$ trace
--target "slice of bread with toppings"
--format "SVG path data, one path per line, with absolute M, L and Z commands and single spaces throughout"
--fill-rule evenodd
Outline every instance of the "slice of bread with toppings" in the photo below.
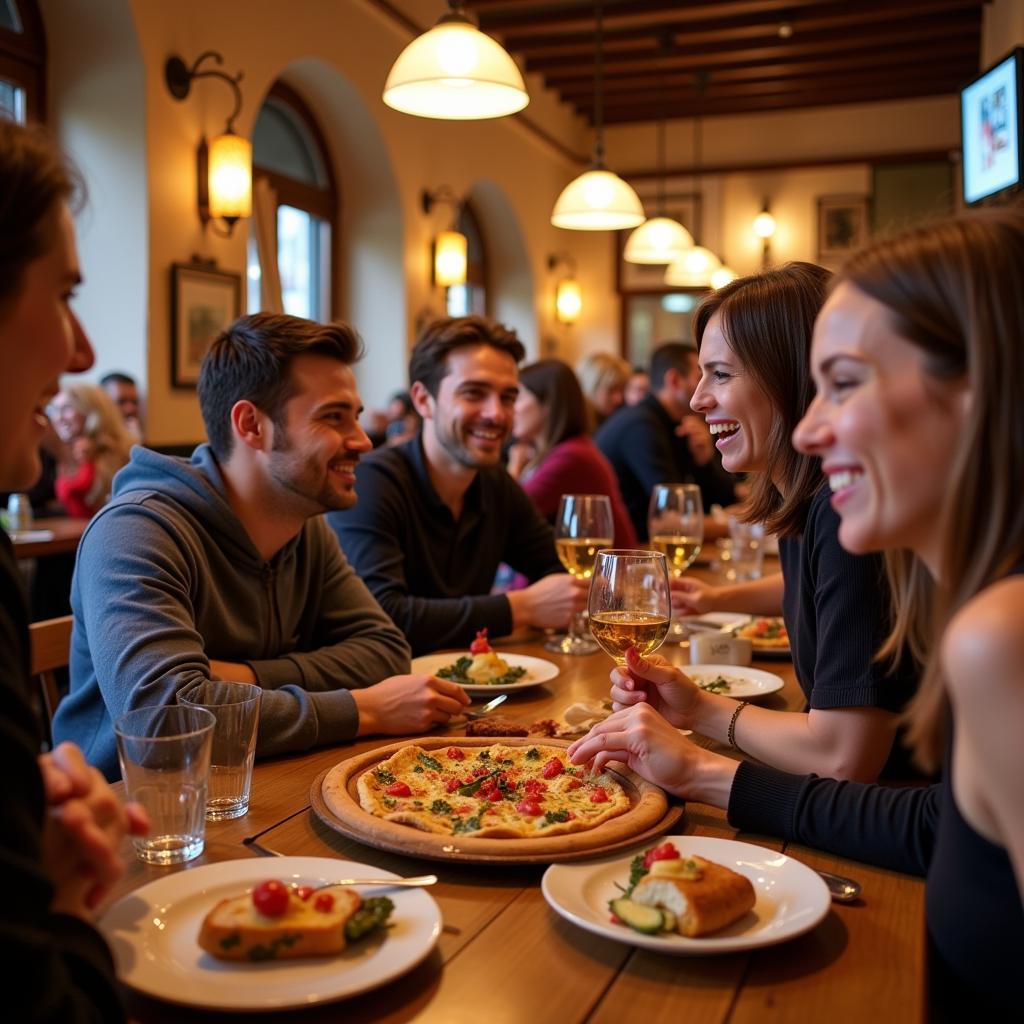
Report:
M 675 859 L 654 861 L 648 874 L 634 887 L 631 898 L 634 903 L 669 910 L 675 915 L 676 929 L 682 935 L 692 937 L 714 932 L 736 921 L 754 907 L 756 896 L 751 882 L 744 876 L 730 869 L 697 856 L 684 857 Z
M 358 894 L 348 887 L 327 886 L 314 891 L 307 888 L 287 887 L 287 903 L 281 912 L 269 915 L 258 910 L 253 892 L 220 901 L 203 919 L 198 940 L 200 947 L 219 959 L 257 961 L 275 959 L 332 955 L 341 951 L 346 945 L 345 925 L 362 903 Z

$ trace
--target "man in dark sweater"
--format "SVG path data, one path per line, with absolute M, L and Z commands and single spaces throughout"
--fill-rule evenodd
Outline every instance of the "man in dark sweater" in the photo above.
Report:
M 521 626 L 562 628 L 585 601 L 587 587 L 561 570 L 552 530 L 501 464 L 501 451 L 511 432 L 514 404 L 519 390 L 517 365 L 526 353 L 515 334 L 485 317 L 442 318 L 427 327 L 412 350 L 409 370 L 413 403 L 424 422 L 420 435 L 399 446 L 373 451 L 357 468 L 358 505 L 328 515 L 350 563 L 408 639 L 414 655 L 469 644 L 477 630 L 486 627 L 494 638 Z M 490 594 L 496 570 L 502 561 L 528 577 L 532 585 L 506 594 Z
M 600 427 L 593 439 L 616 471 L 623 497 L 639 538 L 646 539 L 648 506 L 652 489 L 658 482 L 695 483 L 700 486 L 706 511 L 713 504 L 729 505 L 735 500 L 733 480 L 721 466 L 706 426 L 701 418 L 693 415 L 689 404 L 700 377 L 696 349 L 690 344 L 670 342 L 660 346 L 653 354 L 650 367 L 651 393 L 637 404 L 620 410 Z

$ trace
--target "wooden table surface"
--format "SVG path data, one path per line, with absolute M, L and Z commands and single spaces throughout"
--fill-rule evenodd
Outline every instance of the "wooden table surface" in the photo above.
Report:
M 788 853 L 811 866 L 853 876 L 863 884 L 862 898 L 854 904 L 835 904 L 819 927 L 794 941 L 748 953 L 688 958 L 648 952 L 583 931 L 559 917 L 545 902 L 539 886 L 544 867 L 449 866 L 382 852 L 349 839 L 322 824 L 310 808 L 309 785 L 320 771 L 353 754 L 391 741 L 380 737 L 260 763 L 255 768 L 251 811 L 238 820 L 207 824 L 207 852 L 184 868 L 152 868 L 137 861 L 126 846 L 130 867 L 118 895 L 174 870 L 254 855 L 241 841 L 249 836 L 284 854 L 352 859 L 406 875 L 435 870 L 441 881 L 431 890 L 443 914 L 444 929 L 434 952 L 412 972 L 384 987 L 340 1003 L 275 1015 L 283 1020 L 449 1024 L 621 1024 L 638 1020 L 650 1024 L 789 1021 L 798 1022 L 918 1022 L 925 1017 L 923 893 L 922 881 L 760 836 L 738 835 L 719 810 L 700 804 L 688 804 L 680 829 L 687 834 L 739 839 Z M 536 641 L 498 646 L 556 661 L 562 673 L 552 682 L 511 696 L 501 710 L 525 722 L 559 715 L 572 702 L 606 695 L 610 660 L 602 654 L 571 658 L 549 653 Z M 132 1019 L 141 1023 L 224 1020 L 224 1015 L 192 1010 L 126 992 Z M 785 678 L 785 689 L 763 700 L 766 706 L 799 711 L 804 701 L 788 661 L 754 663 Z M 689 660 L 686 646 L 666 645 L 661 652 L 682 664 Z M 267 859 L 267 877 L 274 877 L 273 860 Z
M 75 552 L 82 535 L 90 520 L 66 517 L 50 517 L 36 520 L 28 533 L 20 535 L 16 533 L 11 535 L 12 544 L 16 559 L 27 559 L 62 553 Z M 51 536 L 44 538 L 37 536 L 42 532 L 48 532 Z

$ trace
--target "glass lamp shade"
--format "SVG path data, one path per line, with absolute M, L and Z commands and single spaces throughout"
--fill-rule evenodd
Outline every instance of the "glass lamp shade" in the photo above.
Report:
M 776 228 L 776 223 L 774 218 L 770 212 L 764 209 L 754 220 L 752 226 L 754 233 L 759 237 L 763 239 L 769 239 L 774 235 Z
M 710 274 L 710 284 L 713 289 L 718 290 L 737 278 L 738 275 L 728 266 L 723 265 Z
M 604 169 L 592 169 L 577 177 L 566 186 L 558 197 L 551 216 L 552 226 L 575 230 L 616 230 L 636 227 L 644 221 L 645 217 L 641 201 L 632 187 L 614 173 Z
M 664 282 L 672 286 L 697 287 L 707 287 L 710 283 L 710 275 L 721 266 L 721 262 L 715 254 L 703 246 L 695 246 L 667 267 Z
M 582 295 L 579 283 L 574 279 L 568 278 L 559 282 L 556 288 L 556 317 L 559 322 L 566 324 L 575 323 L 579 318 L 582 308 Z
M 672 219 L 665 217 L 655 217 L 649 219 L 633 231 L 627 240 L 623 255 L 624 261 L 641 264 L 668 264 L 683 256 L 685 252 L 693 247 L 693 238 L 684 226 Z
M 395 109 L 413 115 L 438 119 L 469 120 L 502 117 L 523 109 L 530 102 L 523 78 L 514 61 L 500 44 L 460 16 L 447 15 L 434 27 L 411 42 L 397 58 L 387 78 L 383 95 L 384 103 Z
M 446 287 L 465 284 L 467 275 L 467 254 L 468 244 L 466 236 L 456 231 L 446 231 L 437 236 L 434 246 L 434 281 L 436 285 Z
M 208 204 L 210 217 L 237 219 L 250 216 L 252 208 L 252 147 L 249 141 L 233 133 L 227 133 L 216 138 L 209 144 L 208 161 Z

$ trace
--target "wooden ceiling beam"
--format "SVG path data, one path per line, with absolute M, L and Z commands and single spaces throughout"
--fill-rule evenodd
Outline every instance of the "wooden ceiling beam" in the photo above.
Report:
M 778 19 L 752 18 L 741 19 L 741 23 L 718 19 L 692 27 L 680 25 L 673 12 L 666 12 L 664 25 L 640 27 L 626 30 L 610 26 L 605 29 L 604 47 L 607 52 L 621 51 L 637 45 L 649 44 L 652 54 L 659 51 L 659 33 L 651 30 L 656 27 L 673 33 L 673 42 L 682 45 L 738 44 L 742 41 L 758 40 L 769 42 L 778 38 Z M 806 15 L 791 23 L 795 38 L 808 39 L 821 32 L 860 30 L 877 38 L 877 32 L 888 29 L 894 19 L 893 5 L 887 2 L 878 4 L 858 4 L 853 11 L 848 3 L 822 5 L 829 13 Z M 552 49 L 562 55 L 577 52 L 593 54 L 594 28 L 554 34 L 546 25 L 532 28 L 502 33 L 502 42 L 509 50 L 537 57 Z M 910 8 L 900 8 L 897 19 L 959 15 L 977 19 L 980 14 L 977 0 L 928 0 Z
M 676 51 L 668 57 L 657 57 L 643 52 L 627 55 L 606 55 L 605 76 L 636 71 L 651 73 L 666 72 L 688 68 L 712 71 L 717 67 L 778 61 L 783 62 L 802 58 L 819 59 L 828 54 L 860 50 L 876 52 L 907 47 L 921 53 L 921 44 L 955 40 L 970 34 L 964 26 L 949 27 L 942 22 L 929 22 L 923 25 L 910 25 L 890 28 L 881 41 L 878 37 L 866 38 L 842 34 L 833 39 L 819 41 L 813 46 L 788 44 L 730 49 L 695 47 Z M 553 57 L 534 59 L 527 56 L 526 65 L 528 70 L 543 73 L 593 75 L 593 60 Z
M 867 87 L 854 91 L 828 93 L 808 92 L 715 101 L 703 100 L 699 103 L 666 105 L 665 116 L 671 119 L 701 116 L 719 116 L 794 108 L 801 108 L 877 102 L 924 97 L 937 94 L 934 89 L 915 85 L 890 87 L 883 84 L 876 87 Z M 650 105 L 643 105 L 606 103 L 604 111 L 605 124 L 647 122 L 656 120 L 659 112 Z M 956 91 L 951 86 L 948 92 Z M 587 112 L 581 109 L 581 116 Z
M 879 73 L 888 73 L 889 66 L 903 66 L 909 59 L 905 50 L 884 51 L 833 58 L 829 60 L 760 64 L 717 69 L 708 84 L 709 91 L 726 82 L 781 78 L 800 78 L 841 70 L 861 69 L 868 65 Z M 641 87 L 652 82 L 661 82 L 666 87 L 695 83 L 695 72 L 685 70 L 654 75 L 639 73 L 616 75 L 605 74 L 605 87 L 612 89 Z M 971 62 L 977 67 L 977 44 L 968 38 L 929 48 L 929 64 L 960 61 Z M 593 90 L 593 73 L 589 76 L 577 75 L 548 75 L 545 80 L 548 86 L 563 95 L 590 95 Z

